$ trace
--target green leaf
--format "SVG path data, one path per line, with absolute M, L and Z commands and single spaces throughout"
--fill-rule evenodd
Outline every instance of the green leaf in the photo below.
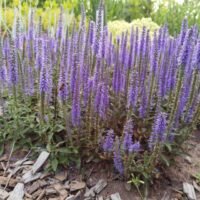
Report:
M 51 166 L 54 172 L 57 170 L 58 165 L 58 161 L 55 157 L 51 162 Z
M 4 152 L 4 145 L 1 144 L 0 147 L 0 157 Z
M 165 143 L 165 145 L 169 152 L 172 152 L 172 148 L 171 144 L 167 143 Z
M 59 148 L 58 147 L 57 152 L 63 153 L 70 154 L 72 153 L 72 150 L 66 147 L 62 147 L 64 148 Z
M 165 157 L 162 153 L 161 155 L 161 159 L 169 168 L 170 164 L 169 161 L 166 156 Z

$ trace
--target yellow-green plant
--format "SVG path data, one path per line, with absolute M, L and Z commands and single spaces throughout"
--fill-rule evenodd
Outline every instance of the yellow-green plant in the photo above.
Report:
M 116 36 L 120 36 L 122 32 L 124 32 L 128 31 L 129 35 L 130 34 L 132 26 L 133 28 L 137 26 L 140 32 L 144 26 L 148 29 L 150 30 L 150 32 L 151 36 L 154 31 L 159 29 L 159 25 L 158 25 L 154 22 L 153 22 L 151 18 L 143 18 L 141 19 L 134 20 L 130 23 L 126 22 L 127 21 L 121 20 L 109 21 L 108 23 L 108 27 L 109 31 L 113 33 L 114 39 Z

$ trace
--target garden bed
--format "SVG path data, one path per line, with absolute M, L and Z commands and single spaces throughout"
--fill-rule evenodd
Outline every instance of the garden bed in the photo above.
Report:
M 200 181 L 199 167 L 197 159 L 199 154 L 198 137 L 193 140 L 193 134 L 199 122 L 200 116 L 200 38 L 197 26 L 189 27 L 186 19 L 183 20 L 180 33 L 171 38 L 167 25 L 160 27 L 152 33 L 145 25 L 141 30 L 137 27 L 133 27 L 115 38 L 105 23 L 105 2 L 100 0 L 96 16 L 96 22 L 86 20 L 86 12 L 82 3 L 81 8 L 81 19 L 78 27 L 77 22 L 68 26 L 66 20 L 63 7 L 61 7 L 59 17 L 54 28 L 49 25 L 48 31 L 44 30 L 42 24 L 42 18 L 37 19 L 34 14 L 34 10 L 30 9 L 27 26 L 22 19 L 20 10 L 16 10 L 14 24 L 11 31 L 7 30 L 0 41 L 0 154 L 7 148 L 8 156 L 2 158 L 1 172 L 2 176 L 1 184 L 5 186 L 4 192 L 11 192 L 9 200 L 18 195 L 18 199 L 29 198 L 41 199 L 62 196 L 61 199 L 71 198 L 88 200 L 100 195 L 105 198 L 128 200 L 129 196 L 141 198 L 163 199 L 183 198 L 196 199 L 194 187 L 199 190 L 198 182 Z M 191 186 L 191 174 L 196 181 Z M 32 152 L 26 155 L 20 154 L 27 150 Z M 183 152 L 192 154 L 187 156 Z M 7 146 L 12 143 L 11 147 Z
M 48 158 L 44 165 L 38 170 L 41 172 L 41 176 L 35 180 L 25 184 L 22 178 L 22 174 L 29 170 L 36 161 L 31 158 L 33 158 L 30 153 L 27 157 L 27 151 L 18 151 L 13 153 L 7 166 L 7 164 L 11 148 L 7 147 L 6 153 L 0 157 L 0 185 L 5 187 L 5 183 L 7 185 L 5 189 L 9 194 L 18 183 L 24 183 L 24 200 L 47 199 L 58 200 L 70 198 L 70 196 L 77 200 L 88 199 L 94 199 L 92 198 L 85 198 L 86 191 L 93 187 L 101 180 L 107 181 L 107 183 L 100 193 L 95 197 L 103 197 L 105 200 L 113 194 L 118 193 L 122 200 L 138 200 L 142 198 L 138 196 L 137 190 L 122 180 L 120 176 L 112 172 L 112 164 L 100 161 L 96 163 L 93 159 L 82 168 L 79 170 L 74 167 L 58 169 L 55 174 L 46 172 L 45 169 L 48 163 Z M 198 145 L 200 141 L 199 131 L 196 131 L 189 141 L 184 145 L 184 149 L 187 154 L 175 157 L 175 163 L 167 169 L 160 172 L 152 185 L 150 185 L 148 199 L 151 200 L 169 200 L 176 199 L 178 200 L 187 199 L 186 195 L 183 191 L 183 182 L 188 182 L 194 186 L 197 199 L 200 199 L 200 185 L 198 185 L 199 178 L 194 177 L 200 173 L 200 162 L 199 158 L 200 154 L 200 146 Z M 15 172 L 10 178 L 10 174 L 15 171 Z M 6 165 L 8 169 L 4 169 Z M 15 168 L 19 168 L 18 172 Z

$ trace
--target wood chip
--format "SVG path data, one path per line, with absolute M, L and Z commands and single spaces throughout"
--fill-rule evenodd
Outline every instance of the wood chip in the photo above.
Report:
M 89 188 L 93 187 L 94 185 L 95 187 L 96 181 L 95 179 L 90 177 L 89 179 L 88 177 L 87 183 L 86 183 Z
M 97 183 L 93 188 L 93 191 L 98 194 L 107 186 L 107 182 L 103 179 L 100 179 Z
M 41 152 L 41 153 L 38 158 L 34 164 L 32 168 L 32 173 L 35 174 L 42 166 L 46 161 L 49 156 L 49 153 L 45 151 Z
M 40 178 L 41 179 L 43 179 L 51 175 L 51 173 L 43 173 Z
M 186 182 L 184 182 L 183 185 L 183 190 L 184 192 L 187 196 L 189 200 L 196 200 L 197 199 L 196 196 L 194 189 L 194 187 L 190 184 Z
M 163 196 L 161 200 L 171 200 L 171 196 L 170 191 L 166 191 Z
M 56 179 L 62 182 L 66 180 L 67 178 L 67 172 L 66 171 L 62 171 L 58 173 L 55 175 L 55 177 Z
M 57 194 L 57 191 L 53 188 L 48 188 L 44 191 L 47 191 L 45 193 L 47 196 Z
M 76 196 L 75 195 L 71 195 L 64 200 L 75 200 Z
M 18 171 L 24 168 L 24 166 L 19 166 L 15 167 L 12 171 L 11 169 L 10 172 L 11 176 L 15 175 Z
M 26 157 L 24 158 L 20 160 L 19 160 L 12 165 L 12 166 L 17 167 L 21 165 L 26 161 L 29 159 Z
M 4 200 L 8 198 L 9 194 L 6 190 L 0 188 L 0 200 Z
M 0 162 L 5 161 L 9 160 L 8 159 L 8 155 L 4 155 L 0 157 Z
M 37 200 L 42 200 L 42 198 L 43 198 L 45 194 L 45 190 L 43 190 L 38 197 Z
M 36 192 L 32 194 L 34 200 L 35 199 L 39 197 L 42 192 L 43 194 L 43 190 L 40 189 L 36 191 Z
M 0 185 L 5 186 L 7 184 L 8 180 L 8 178 L 6 177 L 0 176 Z M 8 185 L 10 187 L 15 187 L 16 183 L 17 185 L 17 180 L 15 179 L 10 178 Z
M 24 194 L 24 184 L 22 183 L 18 183 L 15 187 L 13 191 L 11 192 L 9 197 L 8 200 L 23 200 Z
M 30 194 L 34 193 L 39 187 L 40 189 L 40 184 L 39 186 L 38 182 L 34 182 L 31 186 L 28 187 L 27 192 Z
M 85 192 L 84 197 L 94 197 L 96 192 L 96 194 L 98 194 L 107 186 L 107 182 L 103 179 L 100 179 L 95 186 L 90 189 L 91 190 L 86 191 L 86 194 Z
M 199 192 L 200 192 L 200 186 L 194 181 L 193 180 L 193 185 L 195 189 Z
M 1 167 L 2 167 L 4 171 L 6 171 L 6 167 L 4 163 L 5 162 L 1 162 Z
M 39 180 L 33 183 L 33 184 L 28 187 L 27 192 L 30 194 L 34 193 L 38 188 L 42 188 L 48 185 L 49 184 L 45 181 L 43 180 Z
M 52 178 L 49 177 L 48 179 L 48 183 L 51 185 L 53 185 L 60 182 L 59 180 Z
M 25 165 L 33 165 L 34 163 L 34 162 L 29 160 L 27 161 L 26 161 L 22 164 Z
M 28 194 L 30 193 L 25 192 L 25 197 L 32 199 L 32 195 Z
M 67 180 L 64 184 L 64 188 L 68 190 L 70 190 L 69 180 L 68 182 Z
M 86 187 L 86 183 L 85 182 L 73 181 L 70 183 L 70 190 L 71 192 L 83 189 Z
M 31 171 L 32 167 L 28 165 L 24 165 L 23 172 L 22 170 L 22 175 L 26 174 L 28 171 Z
M 96 196 L 96 200 L 103 200 L 103 197 L 101 196 L 97 197 Z
M 116 193 L 111 195 L 111 200 L 121 200 L 121 198 L 119 194 L 120 193 Z
M 22 180 L 24 183 L 28 183 L 36 180 L 39 179 L 42 174 L 40 173 L 35 174 L 33 175 L 31 171 L 28 171 L 27 173 L 22 176 Z
M 84 195 L 85 198 L 92 197 L 96 196 L 95 195 L 94 191 L 93 190 L 94 188 L 89 189 L 87 188 L 86 187 L 86 191 Z
M 185 161 L 187 161 L 188 164 L 192 164 L 192 160 L 190 156 L 186 156 L 184 157 Z
M 78 192 L 77 192 L 76 196 L 75 194 L 75 199 L 80 199 L 81 193 L 81 191 L 80 191 Z
M 44 187 L 48 185 L 50 185 L 44 180 L 39 180 L 37 181 L 40 186 L 40 187 Z
M 130 183 L 126 183 L 124 184 L 126 191 L 131 191 L 131 184 Z
M 55 189 L 60 195 L 65 197 L 65 199 L 68 195 L 68 193 L 61 184 L 58 183 L 53 186 Z

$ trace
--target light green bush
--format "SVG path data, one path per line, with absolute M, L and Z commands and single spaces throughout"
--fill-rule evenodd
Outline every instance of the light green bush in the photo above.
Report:
M 21 15 L 24 22 L 25 23 L 27 24 L 30 7 L 27 3 L 23 3 L 23 4 L 15 8 L 15 9 L 11 7 L 1 8 L 0 9 L 0 24 L 3 30 L 9 28 L 11 28 L 14 22 L 15 15 L 15 11 L 13 10 L 17 9 L 20 11 L 20 15 Z M 42 18 L 43 29 L 45 30 L 49 27 L 55 26 L 56 23 L 58 18 L 59 18 L 60 8 L 60 7 L 54 5 L 53 7 L 49 7 L 49 5 L 48 3 L 44 10 L 44 8 L 31 8 L 34 10 L 34 14 L 36 21 L 39 17 L 43 17 Z M 70 24 L 74 19 L 75 18 L 74 14 L 71 9 L 71 6 L 69 10 L 69 7 L 70 5 L 66 3 L 67 4 L 63 4 L 64 12 L 64 16 L 65 24 L 66 26 Z
M 131 22 L 131 26 L 136 27 L 138 27 L 140 31 L 143 27 L 144 26 L 148 29 L 149 29 L 152 34 L 155 30 L 159 29 L 159 25 L 154 22 L 153 22 L 151 18 L 141 18 L 143 19 L 138 19 L 134 20 Z
M 130 33 L 132 27 L 138 27 L 139 31 L 141 31 L 144 25 L 147 29 L 151 30 L 150 31 L 150 35 L 151 34 L 156 30 L 159 29 L 159 25 L 158 25 L 154 22 L 153 22 L 151 18 L 141 18 L 143 19 L 138 19 L 134 20 L 130 23 L 126 22 L 127 21 L 120 20 L 112 21 L 108 22 L 108 30 L 112 32 L 114 39 L 117 36 L 121 35 L 122 31 L 123 32 L 129 31 L 127 32 Z

